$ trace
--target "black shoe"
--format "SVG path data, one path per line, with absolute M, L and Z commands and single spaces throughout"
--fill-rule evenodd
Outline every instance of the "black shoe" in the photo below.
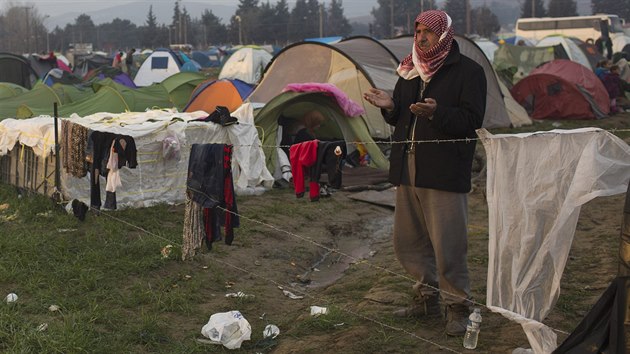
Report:
M 234 124 L 238 124 L 238 119 L 234 117 L 230 116 L 230 113 L 227 107 L 223 106 L 217 106 L 214 112 L 212 112 L 208 118 L 209 121 L 219 124 L 223 126 L 228 126 Z

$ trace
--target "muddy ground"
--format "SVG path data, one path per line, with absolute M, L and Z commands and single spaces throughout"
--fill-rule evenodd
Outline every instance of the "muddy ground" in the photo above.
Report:
M 196 259 L 202 264 L 218 264 L 225 270 L 221 279 L 226 285 L 226 291 L 241 291 L 255 296 L 252 300 L 214 299 L 201 307 L 210 314 L 222 310 L 240 310 L 252 325 L 252 339 L 235 352 L 306 353 L 416 353 L 473 352 L 462 348 L 462 339 L 444 335 L 444 319 L 398 319 L 391 315 L 392 310 L 407 305 L 411 298 L 413 281 L 403 272 L 394 255 L 391 240 L 393 208 L 350 199 L 354 193 L 339 191 L 317 202 L 296 198 L 290 189 L 278 189 L 259 196 L 240 198 L 241 226 L 232 247 L 219 245 L 210 253 L 204 253 Z M 560 344 L 594 304 L 616 274 L 618 246 L 625 195 L 596 199 L 583 206 L 570 255 L 562 280 L 560 299 L 544 323 L 555 329 Z M 479 175 L 469 196 L 469 251 L 468 260 L 474 300 L 485 305 L 487 268 L 488 218 L 484 175 Z M 476 353 L 510 353 L 517 347 L 529 348 L 528 342 L 520 326 L 484 308 L 482 329 Z M 280 329 L 280 335 L 275 340 L 262 340 L 262 331 L 266 324 L 276 324 Z M 629 117 L 625 115 L 606 122 L 606 129 L 624 129 Z M 311 305 L 327 307 L 331 311 L 328 315 L 315 318 L 310 315 Z M 281 291 L 286 290 L 303 299 L 292 299 Z

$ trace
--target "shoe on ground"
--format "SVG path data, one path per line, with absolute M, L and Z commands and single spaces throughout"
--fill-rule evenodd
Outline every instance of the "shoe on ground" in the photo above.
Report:
M 393 313 L 395 317 L 411 317 L 420 318 L 437 317 L 441 315 L 441 310 L 438 296 L 428 296 L 426 297 L 420 297 L 414 300 L 411 306 L 395 310 Z
M 446 306 L 446 312 L 447 322 L 445 330 L 447 335 L 452 336 L 463 336 L 466 332 L 466 328 L 468 320 L 470 313 L 469 307 L 465 305 L 461 304 L 454 304 Z

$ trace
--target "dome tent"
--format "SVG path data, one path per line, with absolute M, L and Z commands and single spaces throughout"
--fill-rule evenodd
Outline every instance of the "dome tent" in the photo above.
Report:
M 273 98 L 261 109 L 255 114 L 255 124 L 261 131 L 261 139 L 266 158 L 266 165 L 270 171 L 274 171 L 277 163 L 277 154 L 273 152 L 278 143 L 279 116 L 292 120 L 300 120 L 308 111 L 317 110 L 327 119 L 318 131 L 318 139 L 325 140 L 345 140 L 348 147 L 348 153 L 355 150 L 351 143 L 358 141 L 363 142 L 371 158 L 372 164 L 378 168 L 385 169 L 389 168 L 389 163 L 370 135 L 367 127 L 359 116 L 349 118 L 340 107 L 335 98 L 324 92 L 305 92 L 285 91 Z
M 529 112 L 531 117 L 535 119 L 598 119 L 607 116 L 610 110 L 610 104 L 608 94 L 602 83 L 592 71 L 580 64 L 566 59 L 556 59 L 535 69 L 527 76 L 512 87 L 511 92 L 514 98 Z
M 393 54 L 380 43 L 369 37 L 353 37 L 331 45 L 319 42 L 301 42 L 290 45 L 282 49 L 273 59 L 265 70 L 263 78 L 260 83 L 248 99 L 251 103 L 266 103 L 276 96 L 280 94 L 287 84 L 312 82 L 333 84 L 341 90 L 351 99 L 363 107 L 366 113 L 361 116 L 372 138 L 387 139 L 391 134 L 391 127 L 383 120 L 380 110 L 364 100 L 363 93 L 372 87 L 377 87 L 392 93 L 396 80 L 396 69 L 397 61 Z

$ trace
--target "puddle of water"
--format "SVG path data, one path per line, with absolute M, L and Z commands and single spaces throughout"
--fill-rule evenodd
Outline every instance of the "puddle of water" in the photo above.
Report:
M 370 259 L 373 245 L 391 237 L 393 226 L 393 215 L 380 218 L 373 219 L 363 223 L 359 229 L 355 229 L 351 235 L 339 235 L 335 242 L 335 246 L 334 251 L 327 251 L 320 259 L 315 262 L 311 268 L 312 270 L 303 275 L 301 279 L 309 279 L 310 281 L 306 287 L 309 288 L 316 288 L 325 287 L 335 283 L 339 279 L 343 276 L 344 271 L 349 268 L 350 264 L 356 263 L 364 259 Z

